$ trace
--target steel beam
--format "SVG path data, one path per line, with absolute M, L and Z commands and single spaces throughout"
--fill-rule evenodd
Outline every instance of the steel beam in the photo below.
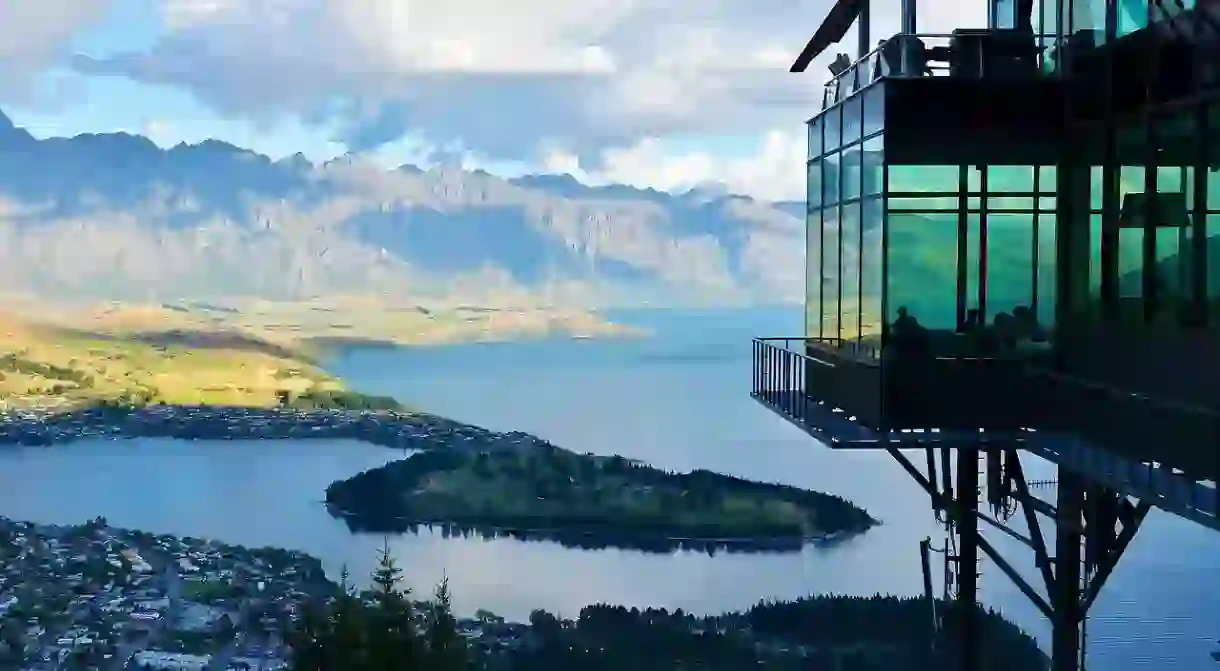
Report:
M 937 468 L 935 448 L 926 448 L 927 474 L 922 473 L 897 448 L 886 448 L 898 463 L 929 494 L 934 512 L 943 512 L 956 540 L 956 593 L 948 615 L 954 619 L 957 649 L 953 668 L 973 671 L 982 669 L 977 601 L 978 553 L 982 550 L 1052 624 L 1052 671 L 1081 671 L 1083 656 L 1082 625 L 1095 599 L 1137 532 L 1151 505 L 1145 502 L 1132 504 L 1126 496 L 1059 465 L 1057 500 L 1054 507 L 1032 495 L 1020 461 L 1020 450 L 1016 445 L 995 447 L 993 442 L 974 447 L 958 448 L 956 474 L 950 468 L 946 449 Z M 1013 487 L 1003 489 L 1020 506 L 1030 533 L 1025 537 L 979 511 L 979 456 L 983 450 L 1003 449 Z M 1034 550 L 1035 562 L 1047 590 L 1045 599 L 978 530 L 980 518 Z M 1053 559 L 1036 514 L 1043 513 L 1055 521 Z M 1096 570 L 1090 578 L 1084 568 L 1086 542 L 1093 549 Z M 926 551 L 921 543 L 926 576 L 930 577 Z M 995 468 L 1000 460 L 988 459 L 988 468 Z M 932 590 L 925 579 L 925 594 Z

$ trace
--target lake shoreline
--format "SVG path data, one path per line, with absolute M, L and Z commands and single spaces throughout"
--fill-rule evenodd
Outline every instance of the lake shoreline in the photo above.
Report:
M 774 483 L 755 482 L 704 470 L 675 473 L 614 457 L 583 455 L 542 442 L 526 450 L 489 452 L 424 451 L 335 482 L 327 488 L 327 511 L 357 533 L 399 533 L 423 526 L 442 524 L 466 532 L 537 538 L 584 549 L 615 547 L 665 553 L 685 547 L 701 550 L 734 548 L 762 551 L 798 551 L 809 541 L 864 533 L 878 523 L 865 510 L 838 496 Z
M 211 538 L 147 532 L 110 525 L 103 516 L 72 525 L 33 523 L 0 516 L 0 554 L 7 552 L 22 564 L 21 583 L 66 604 L 75 599 L 106 602 L 98 609 L 56 608 L 54 604 L 14 599 L 3 602 L 10 616 L 52 634 L 32 641 L 36 650 L 57 654 L 62 637 L 86 636 L 96 643 L 96 659 L 140 659 L 138 654 L 194 654 L 206 663 L 226 659 L 232 633 L 260 643 L 238 659 L 279 669 L 300 652 L 299 639 L 283 635 L 298 628 L 300 615 L 331 601 L 351 585 L 345 575 L 337 581 L 326 575 L 321 559 L 304 551 L 226 543 Z M 786 662 L 781 668 L 806 668 L 811 661 L 835 660 L 840 649 L 852 655 L 864 645 L 898 660 L 927 648 L 926 604 L 922 598 L 865 597 L 831 594 L 783 600 L 761 600 L 743 611 L 726 610 L 702 617 L 676 609 L 637 608 L 598 602 L 583 605 L 577 618 L 564 619 L 538 608 L 517 622 L 480 609 L 471 616 L 453 613 L 454 623 L 477 663 L 470 668 L 492 671 L 509 667 L 547 668 L 546 659 L 559 659 L 572 651 L 615 654 L 607 644 L 572 646 L 563 635 L 580 635 L 572 642 L 586 641 L 595 634 L 600 641 L 666 636 L 684 641 L 684 646 L 663 646 L 657 657 L 671 664 L 674 650 L 698 646 L 711 659 L 723 654 L 726 644 L 738 643 L 740 663 Z M 980 622 L 995 653 L 1045 665 L 1033 639 L 996 613 L 979 608 Z M 143 625 L 177 611 L 189 613 L 207 626 L 190 628 L 191 637 L 162 637 L 160 627 Z M 859 624 L 881 621 L 890 625 L 879 645 L 876 632 Z M 431 600 L 409 599 L 413 613 L 422 616 Z M 120 630 L 146 632 L 134 642 L 115 633 Z M 630 636 L 623 637 L 624 617 L 630 626 Z
M 867 530 L 845 530 L 813 535 L 752 537 L 736 536 L 681 536 L 665 534 L 627 533 L 607 537 L 604 532 L 587 529 L 555 527 L 509 527 L 495 524 L 436 519 L 395 518 L 401 523 L 395 526 L 395 534 L 417 534 L 421 528 L 434 529 L 453 535 L 472 534 L 484 540 L 509 539 L 524 542 L 553 542 L 565 548 L 582 550 L 617 549 L 656 554 L 666 554 L 678 551 L 698 552 L 710 554 L 721 552 L 732 554 L 771 554 L 798 553 L 808 546 L 829 550 L 862 535 Z M 331 516 L 344 521 L 353 534 L 382 534 L 388 531 L 384 528 L 363 529 L 360 524 L 362 517 L 359 513 L 344 510 L 323 501 L 323 505 Z
M 394 449 L 473 449 L 490 451 L 521 448 L 522 442 L 542 440 L 519 432 L 500 433 L 426 413 L 325 409 L 268 408 L 233 406 L 185 406 L 166 405 L 132 408 L 93 408 L 60 413 L 29 411 L 10 411 L 0 415 L 0 445 L 59 445 L 87 439 L 108 438 L 114 439 L 159 438 L 190 440 L 270 440 L 349 439 Z
M 225 441 L 242 440 L 352 440 L 386 448 L 416 451 L 456 451 L 468 454 L 506 452 L 524 453 L 556 447 L 541 438 L 522 432 L 496 432 L 431 414 L 378 410 L 355 410 L 166 405 L 129 408 L 93 408 L 64 413 L 8 412 L 0 416 L 0 446 L 58 446 L 91 439 L 127 440 L 140 438 Z M 627 533 L 597 536 L 579 528 L 557 529 L 507 527 L 453 519 L 417 519 L 398 523 L 394 533 L 406 533 L 419 526 L 435 526 L 472 531 L 486 538 L 504 537 L 556 542 L 567 547 L 617 547 L 657 552 L 685 549 L 700 551 L 731 550 L 766 552 L 795 552 L 807 545 L 831 546 L 859 535 L 880 522 L 873 521 L 868 527 L 800 536 L 734 537 Z M 358 513 L 337 514 L 353 532 L 363 532 Z

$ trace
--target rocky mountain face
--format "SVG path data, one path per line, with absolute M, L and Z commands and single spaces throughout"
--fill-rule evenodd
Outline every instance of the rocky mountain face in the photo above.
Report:
M 381 295 L 396 299 L 447 299 L 475 302 L 522 300 L 601 306 L 640 304 L 705 305 L 798 301 L 803 294 L 803 203 L 767 203 L 705 190 L 674 194 L 622 186 L 588 187 L 567 176 L 532 176 L 507 180 L 479 171 L 404 167 L 389 172 L 347 157 L 316 166 L 299 155 L 279 161 L 218 141 L 163 150 L 144 137 L 120 133 L 37 140 L 0 114 L 0 278 L 7 290 L 60 296 L 155 300 L 184 297 L 255 296 L 281 300 L 326 295 Z

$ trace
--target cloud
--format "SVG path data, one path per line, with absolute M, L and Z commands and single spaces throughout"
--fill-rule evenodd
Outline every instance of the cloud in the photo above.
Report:
M 324 129 L 353 152 L 372 151 L 409 134 L 459 153 L 468 151 L 491 160 L 530 161 L 567 155 L 593 175 L 649 175 L 663 183 L 707 177 L 747 185 L 758 193 L 798 193 L 801 123 L 814 111 L 831 53 L 827 53 L 804 75 L 788 74 L 788 66 L 828 11 L 832 0 L 579 0 L 163 0 L 166 32 L 150 50 L 77 57 L 77 71 L 183 88 L 223 115 L 269 122 L 292 116 Z M 775 128 L 753 164 L 694 154 L 666 157 L 648 137 L 763 134 Z M 940 0 L 922 3 L 921 31 L 945 32 L 956 25 L 980 25 L 986 9 L 982 0 Z M 873 0 L 872 34 L 878 39 L 897 30 L 899 0 Z M 838 49 L 854 53 L 854 30 Z M 780 136 L 792 146 L 779 148 Z
M 169 121 L 158 119 L 148 119 L 144 121 L 140 130 L 141 134 L 158 143 L 163 145 L 168 143 L 170 138 L 175 134 L 175 125 Z
M 544 156 L 542 165 L 550 171 L 571 174 L 586 183 L 595 184 L 621 183 L 643 188 L 648 187 L 674 192 L 711 185 L 722 185 L 733 193 L 746 194 L 765 200 L 801 200 L 804 196 L 805 137 L 803 132 L 775 130 L 766 134 L 755 153 L 742 157 L 726 157 L 705 151 L 674 152 L 665 150 L 661 142 L 654 138 L 643 140 L 626 149 L 608 149 L 601 156 L 596 166 L 588 170 L 577 156 L 560 151 L 552 151 Z
M 32 93 L 33 77 L 55 65 L 68 62 L 71 40 L 82 30 L 96 25 L 107 17 L 112 0 L 9 0 L 0 3 L 0 96 L 9 101 L 27 102 L 26 97 Z
M 351 148 L 370 149 L 415 129 L 437 144 L 458 142 L 498 160 L 532 156 L 542 144 L 560 145 L 580 155 L 672 133 L 743 133 L 783 124 L 799 124 L 816 98 L 813 80 L 787 73 L 787 65 L 825 13 L 829 0 L 710 0 L 679 4 L 668 0 L 525 0 L 509 3 L 492 0 L 167 0 L 164 9 L 169 30 L 151 50 L 80 57 L 76 66 L 85 73 L 123 75 L 140 81 L 184 87 L 222 113 L 264 116 L 297 115 L 334 129 Z

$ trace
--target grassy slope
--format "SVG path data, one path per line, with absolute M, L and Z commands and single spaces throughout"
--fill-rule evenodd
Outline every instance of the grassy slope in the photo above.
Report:
M 288 350 L 240 334 L 197 343 L 188 330 L 167 336 L 150 332 L 86 331 L 33 323 L 11 315 L 0 315 L 0 397 L 4 407 L 66 408 L 108 400 L 141 397 L 170 404 L 213 404 L 267 406 L 277 404 L 276 390 L 282 389 L 301 393 L 312 389 L 340 389 L 341 384 Z
M 276 405 L 278 389 L 298 393 L 343 390 L 343 385 L 310 362 L 331 341 L 361 341 L 397 344 L 428 344 L 508 339 L 562 333 L 613 335 L 629 332 L 590 313 L 453 306 L 431 308 L 420 306 L 395 307 L 359 299 L 289 303 L 238 301 L 224 304 L 188 303 L 173 305 L 51 305 L 35 299 L 6 299 L 12 311 L 0 315 L 0 407 L 74 407 L 104 400 L 141 399 L 173 404 L 209 404 L 265 406 Z

